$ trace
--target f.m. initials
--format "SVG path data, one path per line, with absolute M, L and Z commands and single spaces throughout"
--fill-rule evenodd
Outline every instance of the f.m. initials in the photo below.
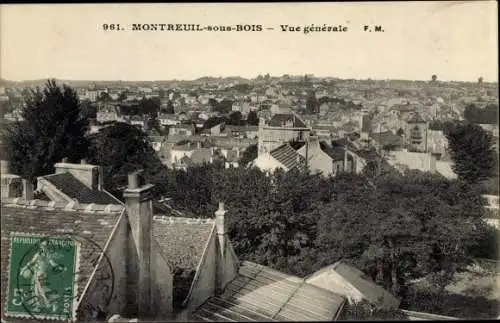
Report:
M 363 28 L 366 33 L 366 31 L 371 32 L 373 31 L 378 32 L 384 32 L 384 30 L 382 26 L 378 25 L 372 26 L 364 25 L 364 28 Z

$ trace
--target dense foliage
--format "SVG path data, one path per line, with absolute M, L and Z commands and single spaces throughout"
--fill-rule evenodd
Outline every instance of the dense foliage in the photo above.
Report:
M 412 290 L 405 298 L 401 306 L 409 310 L 436 314 L 441 315 L 454 317 L 462 319 L 490 319 L 498 317 L 498 311 L 500 304 L 498 300 L 492 299 L 488 299 L 482 296 L 475 296 L 475 297 L 443 291 L 444 292 L 430 291 Z
M 250 111 L 248 114 L 247 119 L 247 123 L 248 125 L 252 125 L 257 126 L 259 123 L 259 118 L 256 111 Z
M 242 169 L 216 170 L 209 165 L 178 172 L 175 180 L 167 185 L 167 195 L 183 208 L 204 217 L 211 217 L 219 201 L 225 201 L 230 214 L 229 219 L 232 241 L 239 256 L 296 275 L 305 276 L 341 258 L 363 270 L 379 283 L 395 294 L 403 296 L 408 280 L 431 275 L 438 286 L 445 286 L 456 271 L 466 266 L 471 258 L 471 251 L 475 250 L 486 234 L 486 225 L 481 219 L 484 202 L 479 193 L 461 181 L 450 181 L 436 175 L 411 172 L 403 176 L 385 174 L 369 180 L 362 175 L 344 174 L 331 178 L 295 171 L 266 174 L 256 169 Z
M 473 104 L 469 104 L 465 109 L 464 114 L 464 118 L 469 122 L 479 124 L 498 124 L 498 105 L 490 104 L 482 108 L 480 108 Z
M 340 321 L 360 321 L 383 320 L 409 320 L 408 316 L 403 312 L 399 309 L 392 309 L 378 308 L 371 304 L 366 301 L 362 301 L 354 304 L 346 304 L 343 309 L 338 319 Z
M 477 125 L 469 123 L 463 124 L 458 124 L 451 128 L 446 134 L 450 154 L 454 162 L 453 169 L 459 178 L 470 183 L 475 183 L 489 178 L 494 174 L 495 158 L 496 153 L 493 148 L 493 136 Z
M 89 163 L 103 166 L 104 179 L 105 187 L 109 189 L 116 197 L 121 197 L 120 189 L 127 185 L 127 173 L 139 169 L 144 169 L 147 180 L 153 183 L 165 181 L 166 175 L 166 170 L 153 149 L 147 135 L 136 127 L 125 123 L 116 123 L 102 129 L 97 133 L 89 137 L 90 141 L 90 145 L 87 158 Z
M 10 164 L 10 171 L 34 182 L 38 176 L 54 173 L 54 164 L 67 157 L 69 161 L 77 162 L 86 156 L 88 143 L 85 136 L 88 129 L 88 120 L 82 111 L 78 97 L 75 91 L 66 85 L 59 87 L 54 80 L 49 80 L 43 89 L 38 88 L 27 93 L 26 100 L 26 106 L 22 112 L 23 121 L 19 121 L 6 128 L 4 132 L 6 156 Z
M 252 161 L 258 157 L 258 149 L 257 144 L 253 144 L 249 146 L 243 151 L 243 152 L 239 161 L 239 166 L 240 164 L 242 168 L 246 166 Z

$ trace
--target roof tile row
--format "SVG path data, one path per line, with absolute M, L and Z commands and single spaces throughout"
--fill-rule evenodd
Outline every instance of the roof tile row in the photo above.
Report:
M 124 210 L 124 206 L 116 204 L 111 204 L 105 205 L 90 203 L 91 204 L 72 202 L 68 203 L 64 202 L 58 202 L 42 200 L 25 200 L 21 198 L 2 198 L 2 202 L 5 206 L 16 207 L 22 207 L 32 209 L 60 210 L 69 211 L 76 211 L 88 213 L 120 213 Z

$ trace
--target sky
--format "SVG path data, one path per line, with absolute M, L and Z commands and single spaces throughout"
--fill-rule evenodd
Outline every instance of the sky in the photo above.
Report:
M 496 1 L 349 3 L 344 2 L 328 3 L 146 4 L 44 4 L 0 5 L 0 78 L 17 81 L 53 77 L 66 80 L 146 80 L 195 79 L 204 76 L 233 76 L 252 77 L 268 73 L 272 76 L 313 74 L 318 77 L 429 80 L 434 73 L 443 81 L 476 81 L 481 76 L 488 82 L 498 82 L 498 22 Z M 265 30 L 261 32 L 219 32 L 131 31 L 131 24 L 165 23 L 189 23 L 209 25 L 261 24 Z M 348 32 L 282 32 L 280 25 L 303 26 L 311 25 L 348 26 Z M 102 24 L 120 24 L 124 31 L 103 31 Z M 382 25 L 384 32 L 363 32 L 365 26 Z

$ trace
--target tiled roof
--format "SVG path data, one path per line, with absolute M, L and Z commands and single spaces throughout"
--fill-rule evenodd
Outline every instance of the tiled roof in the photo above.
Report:
M 398 308 L 400 301 L 388 291 L 376 284 L 361 271 L 342 262 L 337 262 L 330 267 L 333 270 L 343 277 L 360 292 L 361 292 L 366 299 L 371 302 L 387 308 Z
M 108 193 L 104 191 L 93 190 L 88 187 L 81 182 L 69 172 L 55 174 L 42 177 L 48 181 L 52 184 L 59 190 L 63 193 L 71 198 L 76 199 L 80 203 L 110 204 L 120 204 L 117 200 Z
M 345 152 L 343 148 L 339 147 L 333 147 L 329 145 L 323 141 L 320 142 L 320 147 L 322 151 L 332 158 L 332 160 L 336 161 L 340 160 L 344 160 L 345 154 Z
M 199 148 L 192 152 L 191 159 L 194 164 L 198 164 L 209 163 L 210 161 L 210 157 L 212 156 L 211 149 L 209 148 Z
M 278 147 L 270 152 L 270 155 L 290 170 L 294 168 L 302 168 L 305 164 L 305 158 L 299 154 L 287 143 Z
M 426 121 L 422 118 L 422 116 L 417 112 L 416 112 L 414 113 L 409 115 L 407 121 L 409 123 L 421 123 Z
M 153 229 L 153 236 L 160 247 L 165 259 L 169 262 L 169 266 L 173 271 L 175 268 L 190 269 L 196 269 L 201 257 L 208 239 L 214 228 L 214 223 L 213 219 L 203 219 L 189 218 L 154 216 Z
M 12 233 L 28 233 L 32 235 L 55 236 L 63 236 L 73 233 L 92 240 L 103 249 L 120 217 L 123 207 L 116 205 L 109 205 L 77 204 L 73 203 L 65 204 L 36 200 L 30 201 L 3 198 L 1 208 L 1 299 L 3 308 L 7 291 L 10 248 L 9 238 Z M 90 244 L 81 244 L 77 289 L 77 299 L 80 298 L 94 268 L 90 261 L 84 261 L 90 257 L 95 257 L 95 247 Z M 2 319 L 4 314 L 2 310 Z
M 244 261 L 240 267 L 238 277 L 227 286 L 222 295 L 210 298 L 194 312 L 194 318 L 201 321 L 333 321 L 345 303 L 345 299 L 341 296 L 318 287 L 305 283 L 303 279 L 282 273 L 267 267 Z
M 403 138 L 399 136 L 394 134 L 390 131 L 385 131 L 387 132 L 375 133 L 370 136 L 382 146 L 389 145 L 402 146 L 403 144 Z
M 281 127 L 288 122 L 292 122 L 294 128 L 307 128 L 307 126 L 299 116 L 293 113 L 279 113 L 272 116 L 273 117 L 269 120 L 268 125 L 268 126 L 277 127 Z

